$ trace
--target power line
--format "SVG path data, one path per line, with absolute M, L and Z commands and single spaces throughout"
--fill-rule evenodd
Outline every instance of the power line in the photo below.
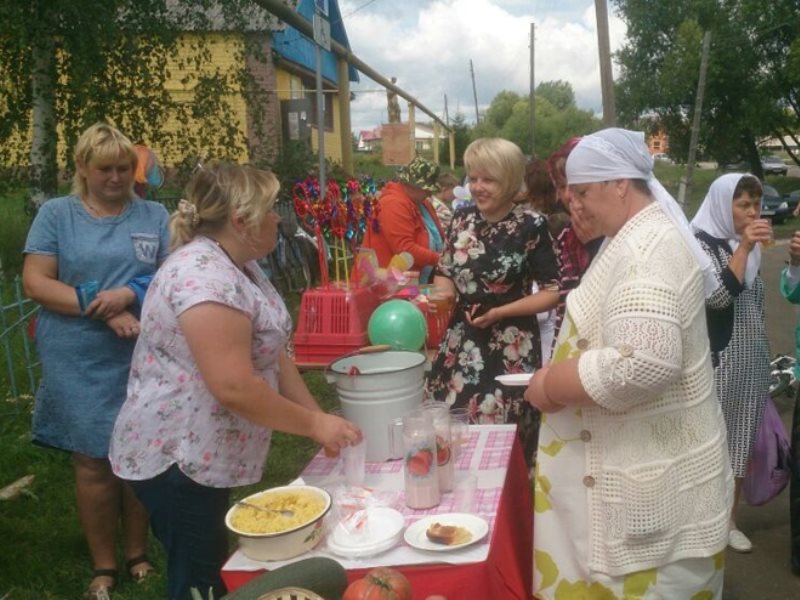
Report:
M 368 0 L 366 3 L 354 9 L 349 13 L 345 15 L 342 15 L 341 19 L 339 20 L 342 20 L 347 17 L 349 17 L 370 5 L 377 1 L 378 0 Z

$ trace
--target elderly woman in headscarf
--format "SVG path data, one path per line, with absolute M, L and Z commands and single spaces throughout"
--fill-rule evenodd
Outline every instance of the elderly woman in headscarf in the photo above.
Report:
M 715 395 L 704 309 L 706 291 L 713 289 L 714 275 L 708 257 L 698 245 L 679 206 L 654 177 L 643 133 L 611 128 L 583 138 L 567 159 L 566 172 L 574 203 L 607 239 L 577 287 L 567 297 L 565 318 L 550 365 L 536 371 L 524 397 L 543 412 L 535 486 L 535 591 L 538 598 L 585 596 L 600 597 L 721 598 L 723 582 L 723 566 L 733 485 L 725 441 L 724 421 Z
M 374 249 L 379 267 L 387 267 L 394 256 L 406 252 L 413 258 L 412 268 L 420 274 L 419 283 L 428 283 L 432 280 L 433 270 L 438 261 L 443 248 L 444 230 L 430 199 L 432 193 L 438 190 L 439 166 L 418 155 L 405 166 L 399 168 L 394 181 L 387 183 L 381 190 L 378 200 L 377 227 L 368 227 L 361 248 Z
M 723 175 L 713 182 L 691 225 L 701 246 L 711 259 L 716 276 L 714 291 L 706 301 L 708 325 L 717 394 L 727 426 L 728 448 L 735 480 L 735 497 L 730 519 L 729 546 L 737 552 L 750 552 L 752 543 L 736 526 L 735 517 L 747 465 L 764 411 L 769 384 L 770 370 L 770 349 L 765 327 L 764 302 L 764 286 L 759 274 L 762 244 L 771 240 L 771 226 L 768 220 L 760 218 L 762 188 L 758 179 L 752 175 L 731 173 Z

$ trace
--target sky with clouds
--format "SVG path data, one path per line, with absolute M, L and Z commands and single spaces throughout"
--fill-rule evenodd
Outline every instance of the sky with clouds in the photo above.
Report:
M 397 77 L 397 84 L 438 116 L 443 118 L 445 93 L 451 118 L 459 111 L 470 124 L 475 122 L 475 105 L 470 74 L 470 59 L 474 67 L 479 111 L 483 111 L 499 91 L 508 90 L 527 95 L 530 87 L 529 46 L 530 23 L 535 23 L 535 81 L 539 82 L 560 79 L 572 84 L 579 108 L 602 113 L 594 0 L 338 0 L 352 52 L 384 77 Z M 361 73 L 361 83 L 351 85 L 357 99 L 352 104 L 352 125 L 354 132 L 373 128 L 387 120 L 386 95 L 382 87 Z M 625 26 L 608 5 L 611 52 L 621 47 L 625 37 Z M 401 99 L 402 119 L 407 120 L 407 103 Z M 428 120 L 427 116 L 417 111 L 417 120 Z

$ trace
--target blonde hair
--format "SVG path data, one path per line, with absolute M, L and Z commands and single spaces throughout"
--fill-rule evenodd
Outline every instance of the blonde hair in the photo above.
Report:
M 105 123 L 95 123 L 83 132 L 77 142 L 74 152 L 75 165 L 85 168 L 93 161 L 101 162 L 109 162 L 125 158 L 129 159 L 131 164 L 131 174 L 135 173 L 138 162 L 138 156 L 131 141 L 115 127 Z M 81 175 L 80 170 L 76 168 L 72 185 L 71 194 L 84 198 L 89 194 L 85 176 Z M 133 196 L 134 177 L 131 177 L 129 196 Z
M 272 172 L 252 167 L 220 162 L 197 167 L 186 189 L 186 200 L 182 200 L 178 210 L 172 213 L 169 224 L 172 251 L 189 242 L 197 235 L 218 232 L 234 215 L 245 219 L 245 236 L 259 226 L 264 217 L 274 206 L 280 187 L 278 179 Z
M 478 138 L 467 146 L 464 155 L 464 162 L 467 173 L 471 176 L 474 171 L 483 172 L 499 182 L 502 195 L 507 198 L 513 198 L 522 189 L 525 166 L 525 158 L 519 147 L 512 142 L 501 138 Z

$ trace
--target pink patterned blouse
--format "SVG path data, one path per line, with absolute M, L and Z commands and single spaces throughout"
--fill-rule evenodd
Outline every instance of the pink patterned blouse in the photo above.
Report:
M 198 237 L 169 256 L 155 276 L 146 295 L 141 321 L 141 331 L 133 356 L 126 400 L 117 418 L 111 440 L 109 455 L 113 471 L 123 479 L 143 480 L 155 477 L 175 464 L 194 481 L 208 487 L 230 487 L 250 484 L 260 480 L 271 437 L 271 430 L 252 423 L 229 411 L 214 398 L 205 385 L 178 322 L 179 314 L 201 303 L 214 302 L 242 311 L 252 322 L 252 359 L 254 367 L 266 382 L 277 389 L 280 353 L 285 349 L 291 330 L 291 320 L 283 301 L 254 261 L 246 265 L 249 276 L 242 272 L 211 239 Z

